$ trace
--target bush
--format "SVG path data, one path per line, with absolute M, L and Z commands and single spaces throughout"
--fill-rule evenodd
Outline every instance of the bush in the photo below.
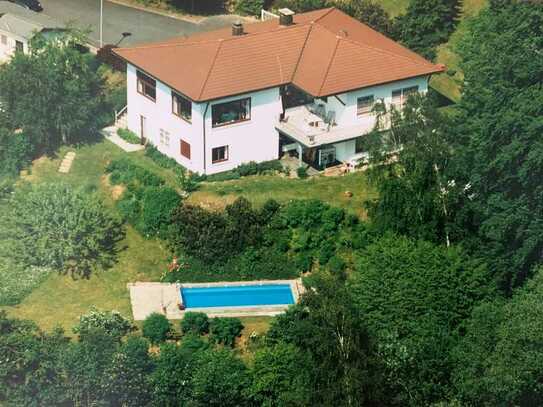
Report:
M 229 346 L 234 347 L 236 338 L 241 335 L 241 333 L 244 327 L 240 319 L 236 318 L 222 317 L 224 318 L 218 317 L 220 318 L 213 318 L 210 323 L 210 340 L 215 343 L 222 344 Z
M 208 182 L 220 182 L 239 179 L 241 176 L 239 172 L 235 170 L 223 172 L 216 174 L 208 175 L 205 180 Z
M 307 169 L 304 167 L 298 167 L 296 171 L 298 178 L 303 179 L 307 178 L 308 176 Z
M 161 186 L 163 187 L 146 187 L 143 191 L 143 197 L 141 201 L 141 215 L 140 222 L 137 222 L 140 231 L 144 234 L 150 236 L 157 236 L 163 238 L 167 236 L 169 226 L 171 222 L 171 217 L 173 212 L 181 202 L 181 198 L 175 190 L 169 187 Z
M 23 133 L 17 134 L 0 127 L 0 177 L 5 176 L 18 176 L 20 171 L 30 162 L 33 152 L 33 146 L 29 137 Z
M 82 338 L 94 329 L 102 329 L 105 333 L 118 340 L 119 340 L 135 328 L 130 321 L 125 318 L 117 311 L 101 311 L 92 306 L 90 310 L 87 314 L 81 316 L 78 324 L 73 327 L 73 332 L 77 334 Z
M 183 334 L 196 334 L 201 335 L 205 334 L 209 332 L 209 321 L 208 317 L 205 313 L 199 312 L 185 312 L 184 316 L 180 323 Z
M 110 173 L 110 182 L 115 185 L 119 184 L 123 184 L 127 185 L 132 184 L 147 186 L 159 186 L 165 183 L 163 179 L 155 174 L 136 164 L 128 157 L 123 157 L 112 161 L 106 166 L 106 173 Z
M 261 11 L 264 7 L 264 0 L 235 0 L 234 6 L 234 10 L 236 14 L 245 15 L 256 16 L 260 16 Z
M 145 155 L 154 161 L 158 165 L 163 168 L 169 169 L 173 169 L 180 168 L 184 170 L 184 168 L 179 164 L 173 158 L 169 157 L 162 153 L 155 147 L 151 145 L 147 145 L 145 149 Z
M 329 259 L 328 266 L 329 270 L 333 273 L 338 274 L 342 273 L 345 269 L 346 268 L 346 264 L 344 260 L 340 257 L 336 255 L 335 255 Z
M 30 266 L 25 268 L 19 265 L 12 264 L 9 260 L 0 258 L 0 306 L 11 305 L 15 305 L 21 302 L 30 292 L 44 281 L 51 272 L 50 268 Z
M 142 335 L 146 338 L 153 344 L 158 344 L 165 341 L 171 333 L 171 325 L 166 316 L 156 313 L 152 313 L 143 321 L 142 330 Z
M 17 190 L 0 213 L 0 252 L 22 265 L 53 268 L 62 271 L 87 276 L 95 267 L 108 267 L 113 263 L 116 253 L 116 244 L 124 235 L 121 222 L 101 201 L 96 194 L 89 194 L 80 189 L 74 189 L 70 186 L 59 184 L 41 184 L 33 187 Z
M 121 128 L 120 127 L 117 131 L 117 135 L 122 139 L 127 142 L 131 144 L 140 144 L 141 140 L 136 134 L 131 131 L 127 129 Z
M 283 172 L 285 169 L 279 160 L 273 160 L 257 163 L 253 161 L 247 163 L 241 164 L 232 170 L 206 176 L 201 180 L 211 182 L 219 182 L 238 179 L 245 176 L 257 175 L 269 173 Z

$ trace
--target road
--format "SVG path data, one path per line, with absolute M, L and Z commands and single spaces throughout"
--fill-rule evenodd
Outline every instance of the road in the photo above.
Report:
M 207 31 L 227 26 L 240 17 L 234 16 L 216 16 L 205 19 L 199 23 L 195 23 L 140 10 L 106 1 L 104 1 L 104 13 L 103 28 L 104 44 L 110 43 L 115 44 L 121 40 L 123 32 L 130 32 L 132 35 L 122 40 L 121 46 L 137 45 L 142 43 L 158 41 L 177 36 L 188 35 L 196 32 Z M 89 39 L 93 45 L 98 46 L 99 42 L 100 0 L 40 0 L 44 8 L 43 12 L 59 21 L 70 24 L 78 28 L 90 30 Z

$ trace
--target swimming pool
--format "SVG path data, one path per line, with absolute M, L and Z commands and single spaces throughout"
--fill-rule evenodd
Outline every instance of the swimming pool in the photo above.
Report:
M 261 284 L 257 285 L 236 285 L 201 287 L 181 287 L 180 292 L 185 309 L 196 308 L 221 307 L 246 307 L 269 306 L 284 306 L 294 304 L 295 301 L 292 289 L 290 284 Z

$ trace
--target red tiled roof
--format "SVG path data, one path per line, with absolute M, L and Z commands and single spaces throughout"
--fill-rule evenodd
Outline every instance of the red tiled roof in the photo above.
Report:
M 315 97 L 331 95 L 370 86 L 444 71 L 443 65 L 435 65 L 363 24 L 334 8 L 330 8 L 296 15 L 291 26 L 282 26 L 275 20 L 246 25 L 242 36 L 233 36 L 230 28 L 195 35 L 190 37 L 174 38 L 163 42 L 114 50 L 122 58 L 195 101 L 205 101 L 292 83 Z

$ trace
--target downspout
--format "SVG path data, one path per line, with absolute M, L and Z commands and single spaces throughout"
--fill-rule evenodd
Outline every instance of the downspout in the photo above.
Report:
M 203 116 L 203 162 L 204 174 L 206 174 L 206 117 L 210 102 L 207 102 L 205 110 Z

